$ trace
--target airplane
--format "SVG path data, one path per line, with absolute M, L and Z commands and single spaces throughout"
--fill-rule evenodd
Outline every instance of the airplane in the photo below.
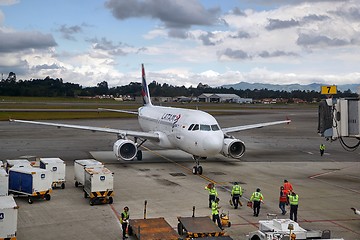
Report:
M 100 108 L 103 111 L 110 111 L 134 114 L 138 115 L 138 121 L 140 126 L 143 131 L 135 131 L 107 128 L 43 122 L 10 119 L 9 121 L 13 122 L 34 124 L 77 129 L 116 134 L 118 139 L 113 146 L 113 151 L 115 155 L 119 160 L 130 161 L 135 159 L 142 160 L 142 152 L 139 148 L 142 144 L 148 140 L 161 148 L 181 150 L 192 155 L 196 165 L 192 168 L 192 173 L 201 175 L 203 171 L 200 161 L 212 156 L 219 154 L 229 158 L 239 159 L 245 154 L 245 146 L 244 142 L 228 134 L 229 133 L 279 124 L 290 123 L 291 120 L 278 121 L 231 127 L 227 128 L 221 128 L 215 118 L 210 114 L 200 110 L 185 109 L 181 108 L 157 106 L 152 104 L 148 86 L 146 82 L 144 64 L 142 64 L 142 89 L 141 93 L 143 100 L 143 106 L 139 107 L 137 112 L 122 110 Z

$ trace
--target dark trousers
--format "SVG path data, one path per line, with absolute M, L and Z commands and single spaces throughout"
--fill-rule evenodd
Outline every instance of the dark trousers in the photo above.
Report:
M 222 229 L 223 229 L 222 226 L 221 221 L 219 215 L 220 214 L 213 214 L 212 217 L 213 222 L 217 222 L 219 228 Z
M 258 216 L 260 211 L 260 203 L 262 202 L 258 201 L 254 201 L 253 204 L 253 206 L 254 216 Z
M 282 213 L 282 215 L 285 215 L 286 211 L 285 208 L 286 202 L 279 202 L 279 208 L 281 209 Z
M 324 150 L 320 150 L 320 155 L 323 156 L 324 152 Z
M 295 221 L 296 223 L 297 221 L 297 217 L 298 205 L 290 205 L 290 219 Z
M 127 238 L 126 237 L 126 234 L 127 222 L 123 222 L 122 224 L 121 222 L 123 234 L 123 239 Z
M 238 194 L 234 194 L 232 197 L 232 201 L 235 208 L 236 210 L 238 207 L 240 195 Z
M 215 195 L 209 195 L 209 208 L 211 208 L 212 202 L 213 201 L 215 201 L 216 197 Z

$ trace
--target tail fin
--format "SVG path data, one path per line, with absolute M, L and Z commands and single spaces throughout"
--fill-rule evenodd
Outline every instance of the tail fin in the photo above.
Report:
M 146 105 L 152 105 L 150 95 L 148 86 L 146 82 L 145 73 L 144 64 L 142 64 L 142 89 L 141 94 L 143 98 L 143 104 Z

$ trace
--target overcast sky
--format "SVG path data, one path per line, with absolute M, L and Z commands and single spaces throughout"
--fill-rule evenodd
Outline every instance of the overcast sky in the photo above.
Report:
M 66 0 L 56 1 L 34 0 L 0 0 L 0 72 L 6 78 L 10 72 L 15 72 L 17 79 L 50 78 L 61 78 L 66 82 L 78 83 L 84 86 L 93 86 L 102 81 L 107 81 L 109 86 L 126 85 L 131 82 L 141 82 L 141 63 L 145 64 L 148 81 L 196 87 L 199 82 L 213 87 L 243 81 L 254 83 L 292 84 L 307 84 L 311 83 L 334 84 L 360 83 L 360 1 L 356 0 L 230 0 L 90 0 Z

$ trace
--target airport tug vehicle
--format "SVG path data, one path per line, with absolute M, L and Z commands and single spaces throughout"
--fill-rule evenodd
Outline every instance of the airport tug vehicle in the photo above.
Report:
M 307 230 L 299 226 L 299 224 L 289 219 L 274 219 L 270 220 L 259 220 L 259 230 L 251 232 L 247 235 L 247 240 L 286 240 L 284 239 L 291 240 L 307 240 L 314 239 L 343 240 L 343 238 L 337 239 L 330 238 L 331 234 L 330 230 L 323 230 L 325 231 L 317 230 Z
M 84 185 L 84 198 L 90 197 L 90 202 L 89 200 L 90 205 L 106 203 L 111 204 L 113 203 L 113 197 L 114 193 L 113 189 L 114 183 L 114 178 L 113 175 L 115 174 L 108 169 L 104 167 L 101 168 L 97 167 L 91 167 L 85 168 L 84 177 L 85 178 Z

